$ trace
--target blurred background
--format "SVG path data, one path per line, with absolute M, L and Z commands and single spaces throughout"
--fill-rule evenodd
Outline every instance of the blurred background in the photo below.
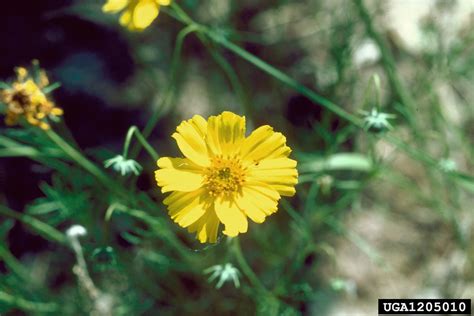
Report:
M 143 32 L 131 32 L 117 24 L 118 16 L 102 13 L 103 1 L 46 0 L 9 2 L 0 12 L 0 80 L 9 81 L 16 66 L 27 66 L 37 58 L 52 80 L 63 84 L 51 95 L 64 112 L 64 124 L 57 128 L 99 165 L 122 151 L 125 133 L 133 124 L 142 129 L 153 114 L 159 119 L 148 140 L 161 156 L 180 155 L 170 136 L 181 121 L 199 113 L 205 117 L 227 110 L 247 115 L 247 131 L 266 123 L 285 134 L 301 173 L 296 197 L 284 199 L 278 212 L 261 225 L 251 225 L 248 233 L 240 237 L 244 255 L 265 286 L 279 299 L 256 296 L 244 276 L 238 289 L 228 282 L 219 290 L 202 272 L 206 267 L 231 261 L 224 238 L 216 246 L 204 246 L 168 219 L 153 173 L 156 163 L 143 152 L 136 159 L 145 169 L 138 178 L 119 180 L 139 194 L 148 193 L 156 203 L 155 216 L 189 249 L 190 259 L 184 263 L 152 229 L 137 220 L 118 213 L 105 226 L 103 217 L 110 201 L 102 198 L 93 178 L 72 165 L 66 175 L 29 158 L 5 157 L 0 158 L 0 202 L 19 213 L 29 214 L 62 231 L 79 222 L 90 232 L 82 241 L 91 276 L 97 286 L 120 302 L 113 315 L 376 315 L 377 298 L 474 298 L 473 183 L 455 181 L 447 172 L 454 170 L 473 175 L 474 165 L 474 27 L 473 0 L 317 1 L 188 0 L 176 1 L 189 15 L 356 116 L 379 105 L 382 111 L 396 115 L 390 135 L 440 161 L 438 169 L 415 160 L 389 142 L 353 125 L 256 68 L 241 58 L 213 43 L 207 47 L 193 34 L 186 37 L 177 68 L 171 62 L 177 35 L 184 26 L 163 11 L 152 25 Z M 0 215 L 0 291 L 33 302 L 54 301 L 62 306 L 49 314 L 88 315 L 91 307 L 72 270 L 75 263 L 74 253 L 67 247 L 50 242 L 22 223 Z M 37 315 L 43 311 L 7 300 L 0 294 L 1 315 Z M 20 128 L 6 128 L 2 121 L 2 134 L 27 142 L 28 134 Z M 171 80 L 170 73 L 175 73 L 172 101 L 164 107 L 162 101 Z M 375 89 L 371 81 L 375 73 L 380 79 L 380 104 L 376 104 Z M 351 160 L 340 167 L 328 168 L 328 160 L 342 158 Z M 234 68 L 237 85 L 222 64 L 216 54 Z

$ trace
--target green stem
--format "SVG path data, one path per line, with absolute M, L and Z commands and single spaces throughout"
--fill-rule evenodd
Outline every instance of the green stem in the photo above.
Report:
M 0 303 L 2 303 L 13 306 L 25 311 L 30 311 L 34 313 L 47 313 L 56 312 L 58 309 L 58 305 L 54 303 L 49 303 L 35 302 L 29 301 L 20 297 L 14 296 L 5 292 L 0 291 Z
M 61 244 L 66 244 L 67 242 L 66 238 L 63 233 L 57 230 L 53 227 L 33 217 L 26 214 L 16 212 L 6 207 L 7 206 L 0 205 L 0 215 L 6 216 L 17 220 L 32 228 L 39 234 L 45 238 L 49 240 L 57 242 Z
M 314 102 L 319 104 L 343 118 L 362 128 L 362 122 L 360 118 L 351 114 L 325 98 L 320 96 L 313 91 L 274 67 L 250 53 L 231 42 L 224 37 L 216 33 L 210 29 L 195 22 L 175 3 L 171 6 L 179 18 L 180 21 L 189 25 L 195 25 L 201 32 L 205 34 L 215 42 L 230 50 L 245 60 L 251 63 L 270 75 L 281 81 L 290 87 L 304 95 Z
M 238 236 L 237 238 L 233 238 L 233 249 L 235 257 L 239 265 L 243 272 L 250 281 L 253 286 L 260 292 L 264 294 L 269 294 L 269 292 L 261 282 L 251 268 L 243 255 Z
M 159 219 L 154 217 L 143 211 L 135 209 L 132 209 L 126 206 L 119 203 L 114 203 L 109 206 L 106 212 L 106 221 L 110 221 L 112 215 L 116 212 L 121 212 L 128 215 L 136 218 L 142 221 L 148 225 L 163 239 L 170 243 L 179 253 L 181 257 L 185 259 L 189 262 L 192 262 L 191 253 L 189 249 L 185 246 L 177 239 L 175 235 L 171 234 L 169 230 L 165 226 Z
M 205 36 L 199 36 L 198 36 L 206 47 L 211 55 L 219 66 L 220 66 L 227 77 L 234 91 L 237 95 L 240 100 L 241 107 L 245 115 L 250 119 L 252 114 L 250 103 L 246 95 L 242 85 L 235 70 L 233 68 L 220 52 L 210 45 Z
M 53 130 L 49 130 L 44 133 L 59 147 L 59 148 L 63 150 L 65 154 L 75 161 L 83 168 L 94 176 L 108 188 L 112 190 L 121 195 L 123 195 L 123 191 L 118 187 L 114 181 L 113 181 L 94 164 L 81 154 L 81 153 L 66 142 L 57 134 Z
M 2 245 L 0 245 L 0 259 L 4 261 L 6 265 L 10 270 L 24 281 L 28 281 L 27 282 L 31 281 L 31 276 L 28 271 L 15 256 L 14 257 L 11 253 L 7 248 Z
M 161 100 L 159 108 L 166 108 L 171 101 L 174 94 L 174 88 L 176 84 L 177 75 L 177 71 L 179 67 L 179 63 L 182 50 L 184 42 L 188 35 L 199 30 L 199 26 L 195 24 L 191 24 L 184 28 L 178 33 L 172 58 L 171 67 L 171 71 L 168 85 L 164 96 Z M 145 138 L 149 137 L 156 125 L 161 115 L 161 111 L 156 111 L 148 122 L 144 129 L 142 134 Z
M 123 156 L 126 160 L 127 158 L 130 144 L 132 136 L 135 134 L 136 137 L 141 144 L 150 155 L 154 161 L 158 160 L 159 156 L 158 154 L 146 140 L 145 138 L 136 126 L 131 126 L 133 127 L 130 127 L 127 133 L 124 145 L 123 152 Z
M 263 71 L 277 79 L 296 91 L 309 98 L 311 101 L 324 107 L 357 126 L 362 127 L 362 122 L 360 118 L 346 111 L 327 99 L 320 96 L 313 91 L 274 67 L 262 60 L 219 35 L 210 30 L 206 30 L 207 35 L 216 42 L 220 44 Z
M 171 67 L 171 71 L 170 76 L 167 87 L 163 96 L 160 101 L 156 111 L 153 112 L 152 117 L 148 121 L 145 127 L 142 132 L 142 135 L 144 139 L 148 138 L 151 134 L 155 128 L 160 118 L 163 114 L 163 110 L 167 108 L 173 99 L 174 93 L 174 88 L 176 85 L 177 75 L 177 71 L 184 41 L 188 35 L 199 30 L 199 26 L 195 24 L 191 24 L 184 28 L 178 33 L 172 58 Z M 130 156 L 133 160 L 139 153 L 140 148 L 138 143 L 138 145 L 133 147 Z M 181 20 L 169 10 L 165 10 L 176 19 Z
M 375 28 L 371 17 L 362 0 L 353 0 L 358 11 L 359 15 L 365 26 L 367 33 L 374 41 L 380 49 L 383 66 L 391 87 L 400 100 L 403 105 L 404 109 L 403 113 L 401 113 L 407 120 L 411 127 L 415 127 L 416 125 L 411 118 L 413 117 L 410 113 L 410 109 L 415 109 L 417 104 L 404 85 L 397 71 L 397 67 L 395 59 L 385 39 Z

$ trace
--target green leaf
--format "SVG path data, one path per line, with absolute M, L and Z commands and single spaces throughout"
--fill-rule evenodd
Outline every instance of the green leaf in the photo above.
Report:
M 306 162 L 301 162 L 299 168 L 300 172 L 305 173 L 318 173 L 327 171 L 344 170 L 351 170 L 365 172 L 370 172 L 373 168 L 373 164 L 371 160 L 367 157 L 361 154 L 355 153 L 340 153 L 329 156 L 325 159 L 321 158 Z
M 46 94 L 48 94 L 57 89 L 60 87 L 61 87 L 61 83 L 57 82 L 54 83 L 44 88 L 43 91 Z

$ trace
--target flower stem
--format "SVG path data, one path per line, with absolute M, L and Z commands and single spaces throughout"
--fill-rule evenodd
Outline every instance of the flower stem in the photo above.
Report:
M 198 36 L 206 47 L 211 55 L 219 66 L 220 66 L 227 77 L 234 91 L 237 95 L 240 100 L 241 106 L 244 113 L 246 117 L 251 118 L 252 113 L 250 103 L 245 92 L 236 72 L 230 64 L 218 50 L 210 44 L 206 37 L 201 35 L 202 36 Z
M 152 133 L 164 111 L 169 105 L 174 96 L 174 92 L 176 84 L 177 72 L 179 65 L 180 58 L 184 41 L 191 33 L 198 31 L 199 26 L 195 24 L 190 24 L 184 28 L 178 33 L 172 58 L 171 66 L 171 70 L 166 90 L 163 96 L 160 101 L 156 111 L 154 111 L 151 117 L 148 121 L 145 127 L 142 132 L 142 135 L 144 139 L 148 138 Z M 133 146 L 131 151 L 130 158 L 133 159 L 138 155 L 140 148 L 139 146 Z M 171 11 L 167 10 L 169 14 L 178 19 L 180 19 Z
M 90 173 L 95 177 L 106 187 L 120 196 L 127 196 L 127 192 L 123 188 L 119 186 L 112 180 L 100 169 L 93 163 L 84 156 L 76 149 L 70 145 L 68 143 L 52 130 L 44 131 L 50 139 L 67 155 L 72 159 L 79 165 Z
M 61 244 L 66 244 L 66 237 L 62 233 L 51 226 L 29 215 L 21 213 L 16 212 L 6 207 L 7 206 L 0 205 L 0 215 L 16 219 L 17 220 L 32 228 L 39 234 L 45 238 L 49 240 L 57 242 Z
M 198 31 L 199 27 L 195 24 L 192 24 L 187 26 L 180 31 L 177 36 L 172 58 L 171 65 L 171 70 L 169 78 L 169 83 L 162 99 L 161 99 L 159 108 L 166 108 L 171 101 L 174 94 L 174 88 L 176 84 L 177 72 L 179 67 L 179 63 L 184 42 L 188 35 Z M 156 111 L 148 122 L 142 133 L 144 137 L 148 137 L 151 133 L 155 127 L 161 115 L 161 111 Z
M 415 101 L 404 85 L 398 73 L 395 59 L 385 39 L 375 28 L 371 17 L 368 10 L 364 4 L 363 0 L 353 0 L 361 19 L 365 26 L 368 35 L 372 38 L 379 48 L 381 53 L 382 63 L 389 82 L 392 89 L 398 97 L 403 106 L 404 111 L 401 113 L 413 129 L 416 126 L 412 119 L 411 110 L 416 108 L 416 103 Z
M 123 152 L 123 156 L 126 160 L 128 158 L 127 157 L 131 140 L 132 136 L 135 134 L 136 137 L 140 143 L 142 145 L 152 158 L 154 161 L 158 160 L 159 156 L 158 154 L 148 142 L 136 126 L 131 126 L 133 127 L 130 127 L 127 133 L 124 145 Z
M 0 244 L 0 260 L 4 262 L 8 269 L 19 277 L 24 281 L 28 282 L 32 280 L 31 279 L 30 271 L 21 264 L 21 263 L 7 248 Z
M 58 305 L 54 303 L 32 302 L 20 297 L 14 296 L 3 291 L 0 291 L 0 303 L 9 305 L 14 306 L 25 311 L 30 311 L 34 313 L 49 313 L 58 311 Z
M 233 238 L 233 251 L 236 259 L 239 265 L 243 272 L 250 281 L 253 286 L 260 292 L 264 294 L 269 294 L 269 292 L 261 282 L 251 268 L 243 255 L 240 244 L 239 239 L 240 238 Z

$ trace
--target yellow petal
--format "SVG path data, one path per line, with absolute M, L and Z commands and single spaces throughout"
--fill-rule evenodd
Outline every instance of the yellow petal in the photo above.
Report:
M 152 0 L 140 0 L 136 5 L 134 9 L 132 18 L 134 27 L 138 29 L 144 29 L 149 26 L 158 15 L 159 11 L 159 6 Z
M 278 201 L 280 197 L 279 193 L 273 188 L 262 183 L 249 183 L 242 188 L 242 197 L 240 197 L 238 204 L 242 207 L 243 211 L 253 220 L 253 219 L 250 215 L 251 212 L 263 212 L 265 215 L 269 215 L 277 211 L 277 207 Z M 257 218 L 262 215 L 254 214 L 252 213 L 252 216 Z M 242 204 L 241 200 L 245 200 L 244 204 Z M 253 206 L 253 209 L 249 206 Z
M 28 75 L 28 70 L 26 68 L 22 67 L 17 67 L 16 69 L 18 81 L 24 81 Z
M 248 176 L 250 181 L 258 181 L 266 184 L 277 190 L 280 195 L 287 196 L 292 196 L 296 193 L 294 187 L 298 181 L 298 173 L 296 168 L 297 162 L 294 160 L 287 158 L 277 158 L 275 159 L 265 159 L 256 164 L 252 165 L 249 169 Z
M 196 236 L 198 240 L 202 243 L 208 242 L 215 243 L 217 240 L 217 235 L 220 222 L 213 208 L 209 208 L 206 212 L 198 221 L 188 227 L 188 232 L 196 232 Z
M 251 220 L 257 223 L 262 223 L 264 222 L 266 217 L 266 213 L 264 212 L 254 204 L 252 202 L 250 198 L 245 194 L 242 194 L 235 198 L 235 201 L 240 210 L 246 214 Z
M 162 168 L 155 171 L 155 176 L 158 186 L 162 187 L 162 191 L 163 193 L 171 191 L 181 191 L 188 192 L 193 191 L 201 187 L 203 183 L 203 177 L 199 172 L 199 168 L 193 164 L 190 160 L 186 159 L 178 158 L 163 157 L 158 160 L 158 167 Z
M 260 127 L 255 130 L 246 138 L 242 144 L 241 155 L 247 160 L 255 162 L 258 162 L 263 159 L 287 157 L 291 152 L 290 148 L 286 146 L 286 138 L 280 133 L 274 132 L 272 127 L 266 125 Z
M 169 214 L 172 219 L 182 227 L 187 227 L 195 223 L 206 213 L 206 209 L 209 205 L 203 198 L 204 191 L 202 189 L 189 192 L 173 192 L 169 197 L 164 200 L 165 205 L 168 205 Z
M 230 200 L 216 199 L 214 205 L 216 214 L 219 219 L 225 226 L 224 234 L 233 237 L 237 236 L 240 233 L 245 233 L 248 227 L 248 223 L 247 218 L 244 213 L 240 210 L 235 202 Z
M 165 6 L 167 6 L 171 4 L 171 0 L 155 0 L 157 4 Z
M 24 88 L 26 93 L 32 95 L 38 93 L 39 91 L 41 95 L 42 94 L 39 89 L 39 88 L 36 84 L 32 79 L 28 79 L 24 84 Z
M 187 121 L 183 121 L 177 128 L 177 132 L 172 135 L 172 136 L 176 141 L 182 153 L 196 164 L 202 166 L 207 167 L 210 163 L 206 146 L 205 139 L 207 123 L 205 121 L 201 116 L 196 115 L 191 119 Z
M 108 0 L 106 4 L 103 5 L 102 10 L 104 12 L 117 12 L 124 9 L 127 5 L 129 2 L 129 0 Z
M 245 117 L 239 116 L 231 112 L 226 111 L 217 116 L 211 116 L 208 120 L 207 139 L 207 143 L 210 150 L 214 155 L 232 155 L 239 151 L 241 144 L 245 137 Z
M 191 203 L 196 197 L 204 191 L 200 189 L 188 192 L 173 191 L 169 196 L 164 199 L 164 204 L 168 206 L 168 209 L 170 213 L 170 216 L 173 216 L 187 205 Z
M 131 12 L 130 10 L 126 10 L 121 16 L 119 20 L 119 22 L 122 26 L 129 27 L 133 28 L 133 24 L 131 22 Z
M 64 111 L 63 113 L 63 109 L 55 107 L 51 110 L 51 114 L 55 116 L 59 116 L 63 115 Z

